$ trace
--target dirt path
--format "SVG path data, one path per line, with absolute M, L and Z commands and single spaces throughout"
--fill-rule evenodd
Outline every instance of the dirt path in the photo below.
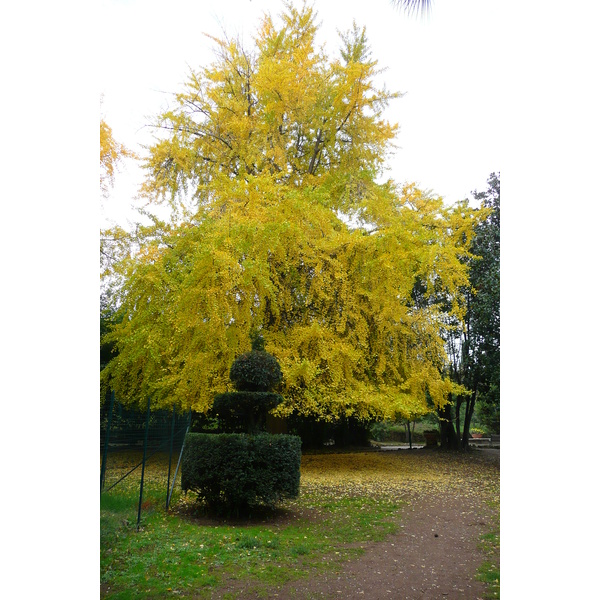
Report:
M 482 560 L 481 554 L 477 549 L 479 537 L 484 531 L 487 523 L 485 509 L 472 501 L 451 496 L 447 498 L 434 497 L 424 500 L 414 499 L 411 507 L 405 509 L 400 533 L 390 537 L 385 542 L 369 544 L 364 555 L 345 564 L 343 571 L 336 573 L 328 573 L 306 581 L 294 582 L 279 590 L 273 592 L 273 597 L 281 599 L 346 598 L 421 600 L 437 599 L 460 600 L 476 600 L 484 596 L 485 586 L 474 578 Z
M 361 557 L 349 561 L 337 572 L 329 571 L 307 579 L 302 579 L 257 595 L 242 592 L 241 598 L 265 598 L 281 600 L 300 600 L 348 598 L 361 598 L 372 600 L 474 600 L 484 599 L 485 585 L 475 579 L 476 572 L 484 559 L 478 547 L 480 536 L 492 527 L 492 511 L 480 497 L 468 490 L 463 494 L 454 492 L 449 494 L 427 493 L 407 498 L 409 504 L 401 511 L 399 532 L 382 542 L 364 544 L 365 552 Z M 488 451 L 484 460 L 499 464 L 499 452 Z

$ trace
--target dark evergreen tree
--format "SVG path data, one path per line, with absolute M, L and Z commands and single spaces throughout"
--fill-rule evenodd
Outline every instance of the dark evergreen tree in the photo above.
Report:
M 470 395 L 455 398 L 453 411 L 448 407 L 442 416 L 442 446 L 467 448 L 471 422 L 475 411 L 490 433 L 499 433 L 500 429 L 500 193 L 500 174 L 492 173 L 488 179 L 488 189 L 483 192 L 473 192 L 474 199 L 480 202 L 481 209 L 489 209 L 489 216 L 476 227 L 476 233 L 470 249 L 475 258 L 470 259 L 470 279 L 471 289 L 466 290 L 465 297 L 467 302 L 464 328 L 449 338 L 448 345 L 451 361 L 451 377 L 471 391 Z M 456 430 L 452 424 L 452 420 L 456 425 Z
M 474 262 L 471 271 L 471 280 L 475 293 L 472 301 L 470 313 L 472 345 L 477 368 L 473 374 L 473 385 L 477 392 L 477 408 L 479 417 L 491 432 L 499 433 L 500 429 L 500 252 L 500 176 L 492 172 L 488 180 L 488 189 L 484 192 L 474 194 L 475 199 L 481 201 L 482 207 L 493 209 L 487 219 L 477 228 L 473 246 L 473 253 L 482 258 Z

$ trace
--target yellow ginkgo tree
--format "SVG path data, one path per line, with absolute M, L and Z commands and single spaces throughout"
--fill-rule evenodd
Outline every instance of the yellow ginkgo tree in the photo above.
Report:
M 235 40 L 218 40 L 215 63 L 192 73 L 173 108 L 157 117 L 157 140 L 148 150 L 144 193 L 151 201 L 171 203 L 173 215 L 171 222 L 155 222 L 131 235 L 129 254 L 112 267 L 122 284 L 114 298 L 122 317 L 108 337 L 118 351 L 101 375 L 123 402 L 144 404 L 149 396 L 154 406 L 208 411 L 215 395 L 229 389 L 229 369 L 236 356 L 249 349 L 249 332 L 257 329 L 282 367 L 284 401 L 276 410 L 280 416 L 295 414 L 330 420 L 343 416 L 364 419 L 398 415 L 410 418 L 426 411 L 428 405 L 444 406 L 454 385 L 442 375 L 446 361 L 442 332 L 449 322 L 462 319 L 462 290 L 469 282 L 464 260 L 478 215 L 463 202 L 451 207 L 411 186 L 379 181 L 397 129 L 383 118 L 385 106 L 398 95 L 376 87 L 377 62 L 371 58 L 364 29 L 356 27 L 341 37 L 341 56 L 331 60 L 315 44 L 315 13 L 307 5 L 297 10 L 290 2 L 278 23 L 265 15 L 250 51 Z

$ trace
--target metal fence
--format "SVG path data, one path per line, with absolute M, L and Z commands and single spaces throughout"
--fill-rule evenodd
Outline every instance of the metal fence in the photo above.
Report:
M 191 412 L 180 414 L 175 409 L 152 411 L 149 398 L 146 411 L 141 411 L 125 407 L 115 399 L 114 391 L 101 406 L 100 423 L 100 447 L 101 455 L 100 488 L 101 493 L 108 493 L 124 482 L 139 481 L 138 526 L 140 521 L 146 468 L 151 461 L 159 462 L 164 469 L 166 506 L 168 508 L 179 468 L 185 437 L 191 423 Z

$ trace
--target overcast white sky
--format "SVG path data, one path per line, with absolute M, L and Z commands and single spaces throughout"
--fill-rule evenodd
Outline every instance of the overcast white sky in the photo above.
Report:
M 313 5 L 322 24 L 319 35 L 329 55 L 338 55 L 338 31 L 350 29 L 353 20 L 366 27 L 374 56 L 386 70 L 382 77 L 388 89 L 406 93 L 390 105 L 387 118 L 400 125 L 396 152 L 388 158 L 389 176 L 399 182 L 411 181 L 444 197 L 448 203 L 465 198 L 475 189 L 485 190 L 488 174 L 501 170 L 499 135 L 501 108 L 498 92 L 498 67 L 503 52 L 501 18 L 493 6 L 479 0 L 436 1 L 429 16 L 410 16 L 392 7 L 389 0 L 356 1 L 314 0 Z M 214 1 L 170 0 L 168 4 L 161 0 L 105 0 L 101 5 L 102 32 L 113 40 L 102 52 L 100 86 L 104 96 L 103 113 L 117 139 L 134 150 L 149 140 L 148 117 L 157 113 L 170 102 L 169 94 L 180 89 L 190 67 L 207 66 L 213 59 L 213 42 L 202 33 L 220 36 L 223 29 L 232 37 L 239 34 L 249 46 L 263 13 L 268 12 L 276 16 L 284 9 L 281 0 L 226 0 Z M 118 176 L 111 198 L 103 203 L 103 218 L 121 223 L 133 214 L 128 210 L 142 174 L 134 164 L 128 164 Z

